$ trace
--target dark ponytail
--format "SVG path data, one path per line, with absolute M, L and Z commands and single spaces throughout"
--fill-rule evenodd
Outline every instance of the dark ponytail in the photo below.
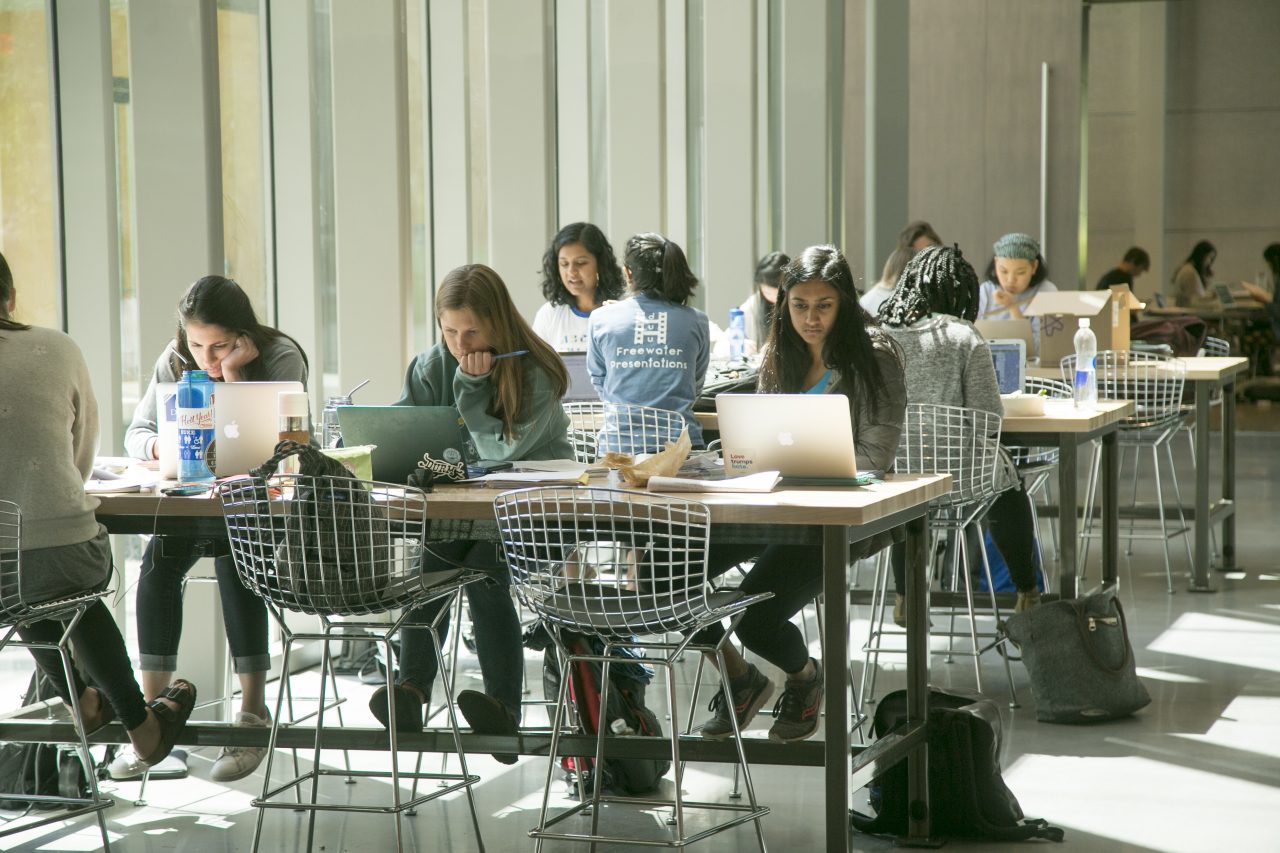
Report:
M 680 246 L 655 233 L 642 233 L 631 237 L 627 243 L 624 262 L 632 277 L 633 291 L 683 306 L 687 303 L 698 283 Z
M 31 328 L 27 325 L 15 322 L 8 317 L 7 310 L 7 304 L 13 292 L 13 280 L 12 273 L 3 255 L 0 253 L 0 329 L 7 330 L 25 330 Z

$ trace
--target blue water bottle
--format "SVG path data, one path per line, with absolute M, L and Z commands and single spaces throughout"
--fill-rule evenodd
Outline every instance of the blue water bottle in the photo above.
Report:
M 214 384 L 205 370 L 185 371 L 177 387 L 178 455 L 178 480 L 185 483 L 214 480 L 214 474 L 207 463 L 206 454 L 213 442 L 215 433 L 214 414 Z
M 745 353 L 745 313 L 740 307 L 730 309 L 729 329 L 728 327 L 729 357 L 731 361 L 740 361 L 744 359 Z

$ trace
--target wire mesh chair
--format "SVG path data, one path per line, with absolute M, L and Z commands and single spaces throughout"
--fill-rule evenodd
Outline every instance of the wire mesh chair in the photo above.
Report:
M 1132 507 L 1138 505 L 1139 462 L 1143 448 L 1151 451 L 1155 480 L 1155 503 L 1160 533 L 1137 533 L 1133 518 L 1129 525 L 1127 550 L 1131 555 L 1133 539 L 1162 539 L 1168 592 L 1174 593 L 1172 567 L 1168 542 L 1174 536 L 1183 535 L 1189 570 L 1192 563 L 1187 524 L 1172 451 L 1172 440 L 1186 420 L 1187 413 L 1182 403 L 1186 366 L 1180 359 L 1160 354 L 1128 351 L 1104 351 L 1098 353 L 1095 362 L 1099 399 L 1133 400 L 1136 411 L 1119 426 L 1117 443 L 1122 452 L 1134 448 L 1134 462 Z M 1082 545 L 1079 568 L 1081 576 L 1087 563 L 1090 539 L 1101 534 L 1094 529 L 1093 509 L 1099 483 L 1101 448 L 1095 444 L 1086 495 L 1084 518 L 1080 535 Z M 1172 484 L 1179 525 L 1175 530 L 1169 530 L 1160 465 L 1161 449 L 1168 463 L 1168 476 Z M 1074 375 L 1075 355 L 1069 355 L 1060 362 L 1064 378 Z
M 769 595 L 744 596 L 736 590 L 713 590 L 707 579 L 706 557 L 710 515 L 706 506 L 690 500 L 611 489 L 539 488 L 504 492 L 494 502 L 500 535 L 518 598 L 544 621 L 554 638 L 565 675 L 578 660 L 602 665 L 600 708 L 607 708 L 613 650 L 626 648 L 649 653 L 646 663 L 666 670 L 670 713 L 670 745 L 675 778 L 674 800 L 601 795 L 601 773 L 595 773 L 591 798 L 548 820 L 548 806 L 564 723 L 571 679 L 563 676 L 552 726 L 550 754 L 539 824 L 529 832 L 541 848 L 546 839 L 594 842 L 627 841 L 654 846 L 678 847 L 752 820 L 761 851 L 766 848 L 760 819 L 770 810 L 758 804 L 735 715 L 733 737 L 749 803 L 734 805 L 684 801 L 674 667 L 685 652 L 707 652 L 716 655 L 722 690 L 732 696 L 724 666 L 722 647 L 748 606 Z M 675 839 L 624 839 L 600 835 L 600 808 L 606 804 L 674 808 Z M 686 828 L 686 809 L 734 813 L 731 818 L 690 835 Z M 562 631 L 596 637 L 605 645 L 601 655 L 570 653 Z M 698 644 L 693 637 L 700 628 L 730 618 L 730 629 L 715 646 Z M 557 824 L 590 809 L 590 833 L 555 831 Z M 595 767 L 605 760 L 606 744 L 616 737 L 603 720 L 597 727 Z M 684 635 L 678 642 L 665 641 L 666 634 Z M 626 543 L 626 548 L 601 543 Z
M 391 639 L 411 610 L 440 598 L 455 598 L 464 585 L 482 576 L 459 570 L 423 574 L 420 564 L 429 530 L 424 493 L 415 488 L 329 476 L 280 475 L 267 478 L 238 478 L 218 487 L 237 573 L 248 588 L 262 597 L 279 625 L 284 646 L 283 674 L 288 678 L 291 649 L 297 641 L 322 641 L 321 673 L 330 670 L 330 641 L 345 639 L 381 643 L 388 662 L 394 661 Z M 449 724 L 460 769 L 457 774 L 400 771 L 396 725 L 388 726 L 391 771 L 347 771 L 322 768 L 320 763 L 326 704 L 326 680 L 322 676 L 316 713 L 282 723 L 281 706 L 287 690 L 279 690 L 272 724 L 262 794 L 252 802 L 259 811 L 252 849 L 257 852 L 267 808 L 309 811 L 307 850 L 312 848 L 317 810 L 393 814 L 398 850 L 404 850 L 400 813 L 459 789 L 465 789 L 480 849 L 483 843 L 471 786 L 480 778 L 468 772 L 458 728 L 451 684 L 443 684 Z M 315 715 L 315 739 L 312 769 L 273 789 L 270 774 L 280 727 L 301 722 Z M 318 803 L 319 778 L 334 775 L 391 779 L 391 805 L 365 806 Z M 294 631 L 285 620 L 287 610 L 318 616 L 323 630 L 310 633 Z M 311 782 L 309 802 L 274 801 L 279 795 Z M 436 624 L 424 627 L 431 631 L 442 680 L 448 681 Z M 419 797 L 415 786 L 418 779 L 435 779 L 447 784 Z M 400 780 L 414 781 L 414 794 L 403 800 Z M 388 691 L 389 719 L 395 720 L 395 691 Z M 402 613 L 391 620 L 371 618 L 397 610 Z
M 577 461 L 584 464 L 593 463 L 606 453 L 613 452 L 630 454 L 655 453 L 664 449 L 667 443 L 676 441 L 687 423 L 679 412 L 637 405 L 593 401 L 562 403 L 569 420 L 568 433 Z
M 999 439 L 1002 417 L 982 410 L 920 403 L 908 404 L 895 463 L 896 472 L 906 474 L 949 474 L 952 478 L 951 492 L 930 502 L 931 555 L 936 553 L 939 542 L 947 540 L 951 571 L 945 574 L 951 592 L 964 591 L 968 630 L 964 635 L 955 630 L 956 608 L 951 608 L 947 658 L 956 653 L 953 642 L 957 636 L 968 636 L 972 648 L 957 653 L 973 657 L 977 690 L 983 691 L 980 655 L 1005 643 L 1000 612 L 984 545 L 979 548 L 995 626 L 990 634 L 978 634 L 971 568 L 963 531 L 982 518 L 996 500 L 996 471 L 1001 457 Z M 872 695 L 881 652 L 902 652 L 902 648 L 882 648 L 889 579 L 889 559 L 878 563 L 864 666 L 858 701 L 863 708 Z M 1011 707 L 1018 706 L 1008 656 L 1001 654 L 1009 686 Z
M 73 665 L 70 653 L 70 638 L 89 606 L 110 594 L 110 589 L 36 603 L 27 603 L 22 592 L 21 557 L 21 509 L 12 501 L 0 500 L 0 631 L 0 651 L 9 646 L 57 651 L 61 660 L 78 737 L 75 746 L 88 789 L 88 796 L 80 797 L 10 793 L 3 794 L 5 799 L 35 806 L 67 806 L 55 814 L 16 826 L 0 829 L 0 837 L 91 813 L 95 813 L 105 852 L 111 850 L 103 811 L 115 804 L 112 799 L 101 794 L 84 727 L 78 697 L 74 688 Z M 18 631 L 29 624 L 50 619 L 63 622 L 63 633 L 56 643 L 25 641 L 18 637 Z

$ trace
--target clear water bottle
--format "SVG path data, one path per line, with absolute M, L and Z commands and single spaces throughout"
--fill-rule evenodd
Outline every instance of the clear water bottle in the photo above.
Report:
M 1097 396 L 1096 363 L 1097 347 L 1097 339 L 1090 327 L 1090 318 L 1079 318 L 1079 328 L 1073 339 L 1076 359 L 1073 387 L 1073 396 L 1075 407 L 1080 410 L 1091 411 L 1096 410 Z
M 353 405 L 351 395 L 328 396 L 322 413 L 319 440 L 322 448 L 337 448 L 341 442 L 341 434 L 337 412 L 337 407 Z
M 729 344 L 729 357 L 731 361 L 742 361 L 745 356 L 745 340 L 746 336 L 745 321 L 745 313 L 740 307 L 730 309 L 729 316 L 729 324 L 727 333 Z
M 214 412 L 214 383 L 204 370 L 185 371 L 177 387 L 178 455 L 177 475 L 180 482 L 198 482 L 214 480 L 214 474 L 207 461 L 207 455 L 212 447 L 215 435 Z

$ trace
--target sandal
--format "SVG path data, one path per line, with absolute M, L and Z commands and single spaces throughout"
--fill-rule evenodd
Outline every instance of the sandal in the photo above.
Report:
M 147 704 L 160 723 L 160 739 L 155 749 L 146 756 L 139 754 L 138 758 L 149 767 L 154 766 L 166 758 L 172 750 L 195 705 L 196 697 L 196 687 L 186 679 L 177 679 L 156 698 Z M 177 703 L 179 707 L 176 711 L 161 700 L 170 699 Z
M 95 735 L 108 725 L 117 719 L 117 713 L 113 705 L 108 701 L 106 695 L 95 686 L 93 689 L 99 696 L 100 709 L 96 724 L 91 728 L 86 727 L 85 737 L 89 738 Z

